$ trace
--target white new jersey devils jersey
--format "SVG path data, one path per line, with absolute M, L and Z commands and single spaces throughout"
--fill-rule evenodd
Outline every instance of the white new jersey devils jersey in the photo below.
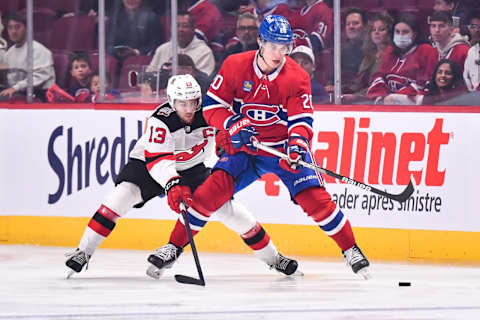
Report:
M 155 110 L 148 120 L 147 128 L 130 153 L 130 157 L 144 161 L 151 176 L 163 187 L 172 178 L 178 175 L 178 171 L 183 171 L 202 163 L 212 156 L 214 145 L 215 129 L 207 125 L 200 110 L 196 112 L 193 122 L 189 124 L 184 123 L 168 103 L 164 103 Z

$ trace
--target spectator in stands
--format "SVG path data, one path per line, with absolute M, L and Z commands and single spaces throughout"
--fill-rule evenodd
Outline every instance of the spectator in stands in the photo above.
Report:
M 2 15 L 1 10 L 0 13 L 0 69 L 2 69 L 6 67 L 5 56 L 8 46 L 7 42 L 6 40 L 2 38 L 2 33 L 4 29 L 4 28 L 1 17 Z
M 469 41 L 471 46 L 475 46 L 476 44 L 480 42 L 480 10 L 476 9 L 471 12 L 468 18 L 468 22 L 467 29 L 468 27 Z
M 98 103 L 100 100 L 100 77 L 98 72 L 92 75 L 90 85 L 88 89 L 80 91 L 82 92 L 76 96 L 75 99 L 76 102 L 94 103 Z M 110 75 L 106 73 L 105 90 L 105 101 L 109 102 L 118 101 L 122 101 L 120 92 L 116 90 L 111 88 L 112 81 Z
M 9 15 L 6 19 L 8 36 L 13 44 L 7 51 L 5 55 L 5 62 L 10 70 L 17 69 L 21 72 L 25 73 L 25 77 L 14 84 L 10 87 L 0 92 L 0 99 L 10 98 L 15 94 L 24 93 L 27 87 L 27 81 L 26 77 L 27 69 L 27 52 L 26 29 L 26 18 L 24 12 L 16 12 Z M 46 90 L 55 83 L 55 74 L 52 54 L 50 50 L 35 40 L 33 42 L 33 79 L 34 93 L 36 97 L 44 101 Z
M 80 52 L 73 55 L 70 60 L 69 65 L 69 70 L 70 74 L 66 76 L 68 80 L 69 76 L 74 81 L 70 81 L 70 87 L 65 91 L 69 94 L 74 98 L 85 90 L 89 90 L 92 73 L 91 62 L 88 54 L 84 52 Z
M 457 0 L 435 0 L 434 3 L 433 10 L 436 11 L 445 11 L 449 12 L 452 16 L 452 20 L 453 32 L 456 33 L 460 33 L 460 28 L 461 20 L 465 20 L 465 13 L 459 11 L 464 11 L 459 8 L 459 1 Z
M 215 61 L 212 51 L 203 40 L 198 39 L 195 35 L 193 18 L 191 14 L 184 11 L 179 11 L 177 18 L 178 53 L 187 54 L 193 59 L 197 68 L 209 76 L 213 73 L 215 66 Z M 165 63 L 171 63 L 172 55 L 172 44 L 170 40 L 158 47 L 148 69 L 150 71 L 159 71 Z
M 202 94 L 205 94 L 209 87 L 212 79 L 205 73 L 197 69 L 193 60 L 191 57 L 185 54 L 178 54 L 178 65 L 177 74 L 190 74 L 196 79 L 200 86 L 202 90 Z M 172 72 L 171 63 L 169 66 L 168 63 L 162 71 L 165 74 L 160 77 L 164 79 L 161 83 L 160 88 L 165 89 L 167 86 L 167 80 L 172 76 Z
M 162 41 L 159 30 L 160 28 L 159 17 L 148 7 L 143 5 L 143 0 L 123 0 L 122 5 L 113 14 L 109 19 L 108 36 L 108 51 L 122 61 L 130 56 L 151 54 Z
M 195 33 L 198 38 L 205 41 L 208 45 L 215 41 L 221 25 L 221 14 L 218 8 L 209 0 L 179 0 L 178 5 L 179 11 L 187 11 L 192 15 L 194 23 Z
M 373 75 L 370 86 L 367 91 L 367 96 L 378 104 L 415 104 L 417 95 L 424 93 L 424 89 L 434 70 L 437 62 L 437 54 L 435 49 L 429 44 L 418 44 L 418 24 L 416 18 L 410 14 L 404 14 L 398 19 L 394 25 L 393 45 L 388 47 L 383 55 L 381 64 L 377 72 Z
M 111 101 L 109 102 L 118 101 L 122 101 L 120 92 L 112 88 L 112 81 L 110 76 L 107 72 L 105 82 L 105 101 Z M 98 73 L 92 75 L 90 87 L 91 97 L 90 96 L 91 102 L 100 102 L 100 77 Z
M 430 32 L 433 43 L 433 47 L 437 49 L 438 55 L 438 60 L 447 59 L 454 61 L 461 66 L 463 73 L 463 68 L 469 48 L 467 37 L 453 32 L 452 17 L 447 11 L 435 11 L 430 20 Z
M 433 76 L 427 86 L 427 92 L 424 96 L 420 94 L 417 104 L 431 105 L 444 104 L 448 104 L 449 100 L 457 96 L 468 93 L 467 88 L 463 79 L 461 68 L 456 62 L 448 59 L 440 60 L 435 69 Z
M 434 3 L 433 10 L 436 11 L 447 11 L 451 12 L 454 10 L 455 6 L 455 1 L 453 0 L 435 0 Z
M 366 14 L 362 9 L 356 8 L 351 8 L 347 10 L 345 18 L 345 31 L 346 41 L 342 43 L 341 54 L 341 67 L 342 89 L 342 93 L 346 93 L 349 94 L 354 92 L 356 84 L 355 83 L 359 68 L 363 58 L 363 52 L 362 47 L 364 36 L 364 27 L 366 24 Z M 332 78 L 327 87 L 328 92 L 333 92 L 333 80 Z
M 313 0 L 297 0 L 298 3 L 304 5 L 291 13 L 291 18 L 289 18 L 294 32 L 297 36 L 304 37 L 309 39 L 315 55 L 325 48 L 329 47 L 331 45 L 333 32 L 333 12 L 323 1 Z
M 471 91 L 480 90 L 480 43 L 477 43 L 469 49 L 465 62 L 463 74 L 464 79 L 468 89 Z
M 251 50 L 258 50 L 258 44 L 257 42 L 259 26 L 257 18 L 253 14 L 249 13 L 244 13 L 239 16 L 237 20 L 236 34 L 226 45 L 226 51 L 223 60 L 230 55 L 233 54 Z
M 342 103 L 351 103 L 365 101 L 366 97 L 366 93 L 371 77 L 378 71 L 384 53 L 387 47 L 392 45 L 392 40 L 393 18 L 386 12 L 384 13 L 379 13 L 371 18 L 368 24 L 362 48 L 363 50 L 363 58 L 353 84 L 351 88 L 354 93 L 350 94 L 344 94 L 342 97 Z
M 259 22 L 263 20 L 264 16 L 270 14 L 281 15 L 290 20 L 291 18 L 291 12 L 288 6 L 288 0 L 254 0 L 250 2 L 253 4 L 253 10 L 249 11 L 257 17 Z
M 314 104 L 318 104 L 325 103 L 329 101 L 329 97 L 324 87 L 314 78 L 315 66 L 315 60 L 313 50 L 309 47 L 305 45 L 301 45 L 296 47 L 295 47 L 290 55 L 310 76 L 311 81 L 311 85 L 312 99 Z

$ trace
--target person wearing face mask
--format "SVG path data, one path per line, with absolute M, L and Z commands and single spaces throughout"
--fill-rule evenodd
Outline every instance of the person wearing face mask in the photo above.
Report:
M 441 59 L 436 67 L 431 80 L 427 86 L 427 94 L 419 97 L 417 104 L 430 105 L 434 105 L 449 104 L 449 100 L 460 95 L 468 93 L 468 90 L 463 79 L 461 68 L 456 62 L 448 59 Z
M 377 72 L 373 75 L 368 89 L 367 94 L 370 99 L 374 100 L 376 104 L 402 104 L 406 105 L 415 104 L 417 96 L 425 93 L 424 89 L 434 70 L 437 59 L 437 54 L 434 48 L 429 44 L 417 44 L 418 32 L 418 25 L 414 16 L 409 14 L 404 14 L 398 19 L 394 25 L 394 31 L 393 44 L 387 48 L 382 58 L 381 64 Z

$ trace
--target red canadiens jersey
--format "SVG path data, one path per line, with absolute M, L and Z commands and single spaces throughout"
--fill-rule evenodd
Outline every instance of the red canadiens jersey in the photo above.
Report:
M 385 96 L 391 93 L 396 93 L 410 95 L 425 94 L 424 90 L 427 83 L 430 79 L 434 71 L 437 61 L 437 55 L 436 50 L 430 44 L 423 44 L 413 47 L 401 57 L 396 56 L 393 52 L 393 46 L 388 46 L 383 56 L 381 64 L 378 70 L 372 77 L 371 83 L 367 93 L 369 97 L 373 99 L 379 96 Z
M 204 119 L 201 111 L 196 112 L 193 122 L 189 124 L 184 123 L 168 103 L 164 103 L 155 110 L 153 114 L 149 117 L 145 133 L 140 138 L 130 153 L 130 157 L 144 161 L 150 174 L 158 183 L 164 187 L 169 180 L 178 175 L 178 171 L 186 170 L 193 167 L 198 164 L 203 163 L 213 155 L 215 129 L 208 126 Z
M 204 99 L 203 108 L 204 116 L 208 124 L 220 129 L 226 129 L 226 120 L 235 113 L 241 113 L 247 116 L 259 134 L 259 140 L 270 146 L 279 147 L 286 141 L 289 135 L 295 134 L 304 136 L 310 140 L 312 136 L 312 116 L 313 110 L 311 100 L 311 92 L 309 76 L 300 66 L 287 56 L 279 67 L 272 73 L 268 75 L 263 74 L 259 68 L 256 61 L 258 51 L 249 51 L 229 56 L 225 61 L 220 70 L 213 81 Z
M 209 43 L 216 39 L 219 29 L 218 29 L 221 24 L 221 14 L 218 8 L 212 3 L 208 0 L 199 0 L 187 10 L 192 14 L 195 24 L 195 31 L 199 38 Z
M 294 33 L 302 34 L 305 33 L 309 36 L 318 38 L 323 48 L 328 47 L 331 43 L 333 28 L 333 11 L 321 0 L 319 0 L 309 5 L 306 5 L 292 13 L 291 18 L 291 23 Z

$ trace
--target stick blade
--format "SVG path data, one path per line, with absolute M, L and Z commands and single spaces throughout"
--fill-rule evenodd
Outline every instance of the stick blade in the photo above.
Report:
M 401 203 L 405 202 L 413 193 L 414 191 L 414 186 L 412 181 L 411 179 L 409 183 L 403 192 L 397 195 L 396 196 L 395 194 L 393 199 Z
M 192 284 L 196 285 L 205 286 L 205 281 L 201 279 L 197 279 L 189 276 L 176 274 L 178 275 L 175 275 L 175 280 L 180 283 L 187 284 Z

